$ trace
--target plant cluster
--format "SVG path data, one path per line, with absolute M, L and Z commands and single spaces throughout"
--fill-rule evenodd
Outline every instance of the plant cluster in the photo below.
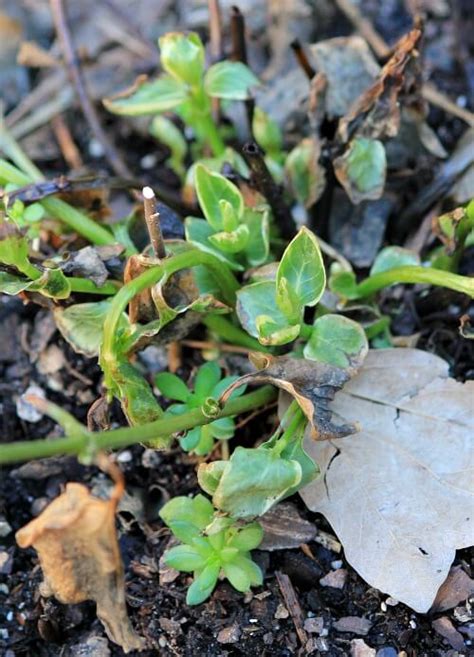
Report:
M 376 291 L 398 282 L 440 285 L 474 297 L 474 279 L 457 274 L 460 253 L 473 241 L 474 202 L 438 219 L 439 235 L 443 243 L 423 264 L 413 252 L 392 246 L 380 252 L 367 279 L 360 281 L 344 259 L 334 261 L 327 277 L 318 237 L 303 226 L 284 248 L 269 200 L 248 187 L 249 168 L 239 152 L 225 145 L 229 135 L 212 117 L 213 98 L 227 103 L 249 99 L 258 80 L 243 62 L 221 61 L 206 69 L 204 47 L 197 34 L 172 33 L 160 39 L 162 75 L 105 104 L 110 111 L 124 115 L 151 115 L 150 132 L 170 148 L 169 166 L 182 178 L 184 191 L 196 198 L 203 216 L 185 218 L 185 239 L 164 239 L 165 258 L 147 249 L 139 254 L 126 218 L 111 230 L 64 201 L 45 195 L 32 205 L 14 198 L 22 188 L 37 184 L 43 177 L 2 126 L 0 145 L 8 159 L 0 160 L 0 182 L 4 187 L 5 212 L 0 224 L 0 291 L 32 301 L 45 297 L 53 302 L 58 329 L 78 352 L 99 358 L 108 400 L 118 399 L 131 427 L 93 435 L 61 410 L 48 404 L 47 411 L 66 428 L 65 439 L 5 445 L 0 462 L 70 451 L 90 460 L 97 450 L 141 442 L 165 449 L 177 435 L 183 450 L 206 457 L 236 434 L 236 415 L 261 408 L 274 399 L 274 390 L 266 386 L 248 394 L 243 385 L 248 379 L 222 375 L 221 362 L 206 362 L 195 374 L 193 388 L 174 374 L 160 373 L 153 382 L 168 406 L 164 411 L 151 385 L 137 366 L 135 356 L 143 347 L 185 336 L 200 322 L 220 342 L 236 344 L 269 357 L 259 382 L 272 383 L 295 397 L 270 439 L 254 448 L 237 446 L 227 458 L 199 464 L 199 486 L 211 497 L 175 498 L 162 507 L 161 517 L 182 544 L 168 550 L 167 564 L 195 575 L 186 600 L 195 605 L 208 598 L 222 573 L 239 592 L 261 584 L 262 577 L 249 552 L 260 544 L 262 532 L 256 518 L 318 476 L 317 464 L 305 453 L 303 439 L 309 422 L 314 432 L 327 435 L 312 418 L 318 403 L 350 377 L 367 351 L 368 340 L 378 339 L 378 345 L 391 345 L 390 318 L 382 316 L 376 302 Z M 312 197 L 311 142 L 305 139 L 287 154 L 279 127 L 257 106 L 252 120 L 253 136 L 264 152 L 264 162 L 288 203 L 307 205 Z M 71 229 L 97 247 L 121 242 L 126 275 L 123 282 L 110 277 L 97 286 L 90 277 L 67 273 L 68 253 L 52 258 L 42 254 L 41 243 L 45 235 L 61 235 Z M 364 187 L 364 158 L 374 155 L 362 140 L 352 147 L 348 168 Z M 346 317 L 354 300 L 371 310 L 374 320 L 359 324 Z M 180 125 L 192 130 L 192 160 L 189 167 L 189 145 Z M 319 389 L 312 380 L 296 376 L 300 366 L 319 380 Z M 221 170 L 226 162 L 234 174 L 231 181 Z M 75 294 L 93 295 L 93 301 L 76 301 Z M 323 419 L 328 422 L 329 411 L 324 408 Z

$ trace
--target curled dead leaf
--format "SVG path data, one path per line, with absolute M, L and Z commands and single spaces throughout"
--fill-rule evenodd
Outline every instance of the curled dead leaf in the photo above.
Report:
M 144 641 L 133 630 L 127 614 L 124 587 L 124 575 L 115 526 L 115 515 L 118 502 L 124 490 L 123 478 L 119 478 L 109 500 L 94 498 L 86 487 L 77 483 L 68 483 L 65 492 L 58 497 L 36 518 L 16 533 L 16 541 L 23 549 L 32 546 L 37 550 L 44 576 L 44 592 L 54 596 L 63 604 L 73 604 L 92 599 L 97 605 L 97 615 L 103 624 L 110 640 L 120 645 L 126 653 L 144 648 Z
M 351 378 L 352 371 L 331 365 L 306 359 L 300 359 L 289 356 L 282 356 L 274 357 L 266 354 L 256 353 L 250 353 L 249 358 L 258 371 L 244 375 L 228 387 L 221 398 L 221 402 L 226 401 L 234 389 L 244 384 L 261 383 L 269 383 L 287 392 L 297 401 L 310 423 L 312 430 L 312 438 L 316 440 L 327 440 L 333 438 L 342 438 L 359 430 L 357 424 L 348 424 L 338 425 L 332 422 L 332 413 L 329 406 L 335 395 Z

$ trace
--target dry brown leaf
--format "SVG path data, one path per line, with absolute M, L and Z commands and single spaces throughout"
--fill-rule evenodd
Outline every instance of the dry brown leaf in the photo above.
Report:
M 358 136 L 376 139 L 392 137 L 397 134 L 400 122 L 400 108 L 398 103 L 399 95 L 402 90 L 408 90 L 413 82 L 413 75 L 407 73 L 408 67 L 416 61 L 418 54 L 416 49 L 422 34 L 421 29 L 415 28 L 401 38 L 395 48 L 394 53 L 382 69 L 374 83 L 354 102 L 349 111 L 339 122 L 337 137 L 341 143 L 346 143 L 352 139 L 357 132 Z
M 119 480 L 108 500 L 94 498 L 86 487 L 77 483 L 68 483 L 65 491 L 48 506 L 40 516 L 18 531 L 15 538 L 22 549 L 32 546 L 37 550 L 45 579 L 43 590 L 45 594 L 53 595 L 63 604 L 74 604 L 90 599 L 97 603 L 97 615 L 103 624 L 110 640 L 120 645 L 126 653 L 144 648 L 144 642 L 133 630 L 127 614 L 125 598 L 123 569 L 115 527 L 115 515 L 118 502 L 123 492 L 123 481 Z
M 472 446 L 474 382 L 460 383 L 448 377 L 449 365 L 437 356 L 415 349 L 371 350 L 360 371 L 337 395 L 329 410 L 347 421 L 357 420 L 363 426 L 358 434 L 333 442 L 317 443 L 307 439 L 304 448 L 320 467 L 321 476 L 301 491 L 301 496 L 309 508 L 326 516 L 344 546 L 346 558 L 360 575 L 371 585 L 423 613 L 428 611 L 449 571 L 457 549 L 468 547 L 474 542 L 473 519 L 473 465 Z
M 271 384 L 289 393 L 298 403 L 308 419 L 312 428 L 312 439 L 320 441 L 335 438 L 341 438 L 357 431 L 357 424 L 350 424 L 336 425 L 331 421 L 332 412 L 329 408 L 329 402 L 333 400 L 335 393 L 343 387 L 351 377 L 349 370 L 336 367 L 325 363 L 285 356 L 274 357 L 266 354 L 256 353 L 250 353 L 249 358 L 258 371 L 244 375 L 226 389 L 221 401 L 225 401 L 234 389 L 242 385 L 250 383 L 266 383 Z

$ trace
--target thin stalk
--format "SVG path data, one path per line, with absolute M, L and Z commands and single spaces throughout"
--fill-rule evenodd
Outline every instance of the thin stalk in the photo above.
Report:
M 121 287 L 121 283 L 118 281 L 107 281 L 102 286 L 98 286 L 92 281 L 88 279 L 69 277 L 68 280 L 71 288 L 71 292 L 102 295 L 111 296 L 115 295 Z
M 369 296 L 381 289 L 397 283 L 412 283 L 410 284 L 423 283 L 448 288 L 466 294 L 474 299 L 474 278 L 459 275 L 442 270 L 417 266 L 407 266 L 393 269 L 370 276 L 357 286 L 357 292 L 359 297 L 364 297 Z
M 301 409 L 295 401 L 293 401 L 288 410 L 293 409 L 293 414 L 291 420 L 285 429 L 282 435 L 278 440 L 273 448 L 272 448 L 275 453 L 280 454 L 286 448 L 302 425 L 308 421 Z
M 39 202 L 51 216 L 55 217 L 71 228 L 72 230 L 85 237 L 91 242 L 98 245 L 114 244 L 116 241 L 113 235 L 106 229 L 95 222 L 85 214 L 60 199 L 54 198 L 45 198 Z M 0 159 L 0 180 L 9 183 L 22 186 L 28 185 L 36 180 L 42 180 L 42 175 L 40 178 L 32 176 L 30 172 L 26 173 L 2 159 Z
M 257 351 L 265 353 L 272 353 L 269 349 L 262 345 L 254 338 L 225 318 L 219 315 L 208 315 L 203 318 L 202 323 L 226 341 L 234 344 L 248 348 L 251 351 Z
M 102 450 L 117 449 L 138 443 L 147 443 L 162 438 L 160 447 L 164 448 L 170 445 L 172 436 L 176 433 L 207 424 L 212 421 L 203 414 L 202 410 L 198 408 L 178 416 L 165 417 L 148 424 L 95 433 L 86 432 L 58 439 L 44 440 L 23 441 L 7 444 L 3 444 L 0 453 L 0 464 L 5 464 L 63 454 L 80 454 L 88 451 L 91 442 Z M 217 415 L 217 419 L 240 414 L 266 405 L 276 397 L 276 389 L 270 386 L 265 386 L 255 391 L 228 402 Z

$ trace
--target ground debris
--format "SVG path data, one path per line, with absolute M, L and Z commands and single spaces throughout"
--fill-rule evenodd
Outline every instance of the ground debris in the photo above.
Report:
M 258 549 L 271 551 L 276 550 L 296 548 L 302 544 L 307 543 L 314 539 L 316 532 L 316 526 L 304 519 L 300 516 L 295 505 L 291 503 L 286 502 L 277 505 L 264 514 L 259 520 L 264 530 L 264 538 Z
M 361 617 L 353 616 L 346 616 L 348 617 L 343 617 L 338 620 L 333 624 L 333 628 L 340 632 L 344 632 L 351 633 L 364 636 L 368 634 L 372 626 L 372 622 L 367 619 Z
M 433 629 L 444 638 L 445 638 L 452 648 L 461 651 L 465 649 L 465 644 L 463 636 L 458 632 L 448 617 L 444 616 L 433 621 L 432 624 Z

